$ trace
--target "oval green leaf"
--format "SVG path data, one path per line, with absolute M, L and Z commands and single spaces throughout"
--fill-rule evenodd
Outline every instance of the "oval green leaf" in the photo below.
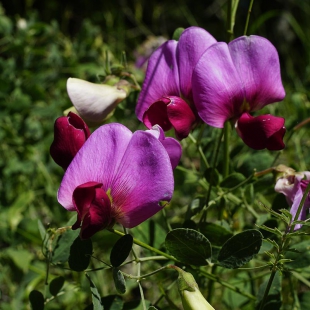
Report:
M 126 290 L 126 282 L 124 277 L 122 273 L 119 269 L 115 268 L 113 268 L 113 277 L 115 285 L 117 292 L 121 294 L 125 294 Z
M 81 271 L 85 270 L 88 266 L 90 261 L 93 249 L 92 247 L 92 243 L 91 239 L 81 240 L 78 236 L 74 241 L 70 248 L 70 255 L 68 260 L 69 266 L 72 270 L 77 271 Z
M 65 278 L 61 276 L 56 278 L 51 281 L 49 286 L 49 290 L 51 294 L 51 295 L 56 296 L 59 292 L 63 286 L 64 282 L 65 282 Z
M 36 290 L 32 290 L 29 295 L 29 299 L 31 306 L 32 310 L 43 310 L 44 308 L 44 297 L 42 293 Z
M 132 248 L 133 242 L 133 238 L 130 234 L 126 234 L 119 239 L 117 241 L 114 245 L 111 251 L 110 258 L 111 265 L 114 267 L 119 267 L 127 258 Z
M 255 254 L 259 252 L 262 242 L 263 235 L 257 230 L 248 230 L 240 233 L 227 240 L 221 249 L 218 256 L 218 260 L 220 265 L 227 268 L 232 269 L 238 268 L 251 260 Z
M 177 259 L 187 264 L 199 266 L 208 265 L 208 261 L 211 257 L 212 253 L 211 245 L 208 239 L 201 233 L 193 229 L 189 229 L 179 228 L 171 231 L 167 234 L 165 242 L 166 247 L 171 254 Z

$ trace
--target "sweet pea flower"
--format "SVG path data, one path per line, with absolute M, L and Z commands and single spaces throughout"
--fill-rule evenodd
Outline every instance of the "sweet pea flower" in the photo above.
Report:
M 50 153 L 55 162 L 65 170 L 66 170 L 69 165 L 76 154 L 88 138 L 90 135 L 90 131 L 85 122 L 76 114 L 70 112 L 67 116 L 63 116 L 56 119 L 54 126 L 54 139 L 51 145 L 50 149 Z
M 291 207 L 290 212 L 292 214 L 292 218 L 294 219 L 298 210 L 300 204 L 306 188 L 310 181 L 310 172 L 306 171 L 302 171 L 304 172 L 299 172 L 288 174 L 278 179 L 275 186 L 275 191 L 284 194 L 288 203 Z M 306 220 L 306 213 L 310 206 L 310 196 L 308 195 L 303 206 L 300 214 L 297 220 Z M 300 224 L 296 224 L 294 230 L 300 229 L 303 226 Z
M 151 133 L 144 131 L 137 131 L 133 133 L 121 124 L 111 123 L 100 127 L 94 131 L 74 158 L 65 173 L 58 192 L 58 201 L 67 211 L 77 211 L 77 220 L 72 229 L 81 228 L 80 236 L 84 239 L 88 238 L 100 230 L 111 227 L 117 222 L 128 228 L 134 227 L 152 216 L 163 208 L 161 201 L 169 202 L 172 197 L 174 186 L 173 172 L 169 156 L 163 144 Z
M 282 100 L 286 95 L 281 81 L 279 59 L 276 49 L 267 39 L 257 36 L 242 36 L 228 43 L 220 42 L 213 44 L 200 58 L 193 72 L 192 81 L 193 97 L 198 114 L 203 121 L 212 127 L 223 128 L 226 121 L 230 120 L 236 124 L 237 132 L 246 144 L 255 149 L 279 150 L 284 148 L 283 139 L 285 131 L 283 118 L 270 115 L 265 115 L 254 118 L 248 113 L 262 109 L 265 105 Z
M 90 82 L 75 78 L 69 78 L 67 81 L 67 91 L 71 101 L 80 116 L 91 126 L 97 125 L 102 123 L 110 114 L 116 107 L 119 103 L 127 97 L 126 87 L 111 86 L 112 85 L 90 83 Z
M 143 122 L 148 129 L 157 124 L 162 127 L 164 131 L 174 128 L 176 136 L 180 140 L 188 136 L 192 126 L 196 121 L 196 117 L 193 104 L 192 86 L 191 82 L 193 69 L 203 52 L 216 41 L 208 32 L 201 28 L 197 27 L 188 27 L 181 35 L 178 42 L 174 40 L 170 40 L 161 45 L 151 56 L 149 60 L 145 78 L 138 100 L 136 108 L 136 114 L 139 120 Z

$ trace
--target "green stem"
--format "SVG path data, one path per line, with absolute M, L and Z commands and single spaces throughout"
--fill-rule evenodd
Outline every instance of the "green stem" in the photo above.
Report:
M 225 122 L 224 129 L 224 152 L 223 171 L 223 178 L 226 178 L 229 174 L 229 167 L 230 155 L 229 151 L 230 133 L 230 124 L 229 122 Z
M 254 2 L 254 0 L 251 0 L 248 11 L 246 22 L 244 31 L 244 35 L 248 34 L 247 33 L 248 26 L 251 13 L 253 4 Z
M 265 303 L 268 296 L 269 292 L 270 289 L 276 273 L 277 269 L 275 266 L 274 266 L 267 285 L 265 290 L 264 294 L 259 310 L 263 310 L 264 308 Z
M 196 146 L 197 149 L 200 155 L 202 160 L 204 163 L 206 167 L 207 168 L 211 167 L 210 166 L 204 154 L 199 141 L 198 139 L 196 140 L 193 136 L 192 134 L 188 134 L 190 135 L 188 136 Z

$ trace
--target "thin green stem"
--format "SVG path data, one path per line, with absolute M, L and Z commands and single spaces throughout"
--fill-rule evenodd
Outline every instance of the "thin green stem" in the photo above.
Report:
M 246 22 L 244 31 L 244 35 L 248 34 L 247 33 L 248 26 L 249 22 L 252 9 L 252 8 L 254 1 L 255 0 L 251 0 L 248 11 Z
M 224 129 L 224 151 L 223 170 L 223 178 L 226 178 L 229 174 L 229 167 L 230 155 L 229 151 L 230 135 L 230 124 L 229 122 L 225 122 Z
M 202 160 L 204 163 L 206 167 L 207 168 L 211 167 L 210 166 L 204 154 L 199 141 L 201 140 L 198 137 L 197 141 L 193 136 L 192 134 L 188 134 L 190 135 L 188 136 L 194 144 L 195 144 L 198 151 L 200 155 Z
M 273 267 L 272 272 L 271 274 L 265 290 L 264 294 L 259 310 L 263 310 L 265 305 L 266 300 L 268 296 L 269 292 L 270 289 L 276 273 L 277 269 L 274 265 L 274 269 Z

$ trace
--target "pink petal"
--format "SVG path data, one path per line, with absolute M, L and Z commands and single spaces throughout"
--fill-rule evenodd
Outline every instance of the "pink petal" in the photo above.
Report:
M 63 207 L 70 211 L 76 210 L 71 199 L 75 188 L 82 184 L 89 182 L 97 182 L 103 184 L 103 188 L 106 192 L 110 188 L 112 181 L 118 169 L 124 153 L 132 136 L 131 131 L 121 124 L 112 123 L 100 127 L 94 131 L 77 154 L 67 169 L 60 186 L 58 193 L 58 201 Z
M 244 36 L 234 40 L 228 44 L 230 53 L 234 64 L 241 78 L 243 86 L 245 90 L 246 98 L 247 102 L 250 103 L 251 111 L 259 110 L 264 106 L 271 103 L 283 100 L 285 96 L 285 91 L 283 87 L 281 79 L 279 59 L 277 51 L 273 45 L 265 38 L 257 36 Z
M 244 92 L 241 80 L 232 60 L 228 47 L 226 43 L 214 43 L 201 57 L 194 70 L 192 78 L 192 83 L 194 103 L 199 115 L 204 122 L 213 127 L 223 128 L 225 121 L 239 115 L 241 112 L 241 107 L 243 103 L 244 96 Z
M 165 135 L 163 129 L 158 125 L 154 125 L 151 130 L 149 130 L 145 131 L 150 133 L 154 136 L 162 143 L 166 150 L 170 158 L 172 169 L 175 169 L 177 165 L 178 165 L 181 158 L 182 152 L 182 148 L 179 142 L 173 138 L 169 137 L 165 137 Z
M 270 114 L 254 117 L 247 113 L 243 113 L 236 123 L 236 129 L 239 136 L 241 137 L 245 144 L 254 149 L 259 150 L 266 148 L 270 150 L 280 150 L 284 148 L 283 138 L 286 130 L 284 126 L 285 119 L 281 117 L 276 117 Z
M 172 125 L 168 117 L 167 110 L 167 106 L 170 102 L 170 98 L 163 97 L 151 104 L 151 105 L 145 112 L 143 116 L 143 122 L 147 128 L 151 129 L 153 125 L 158 125 L 165 131 L 169 131 L 172 127 Z
M 145 78 L 138 100 L 135 112 L 139 120 L 142 121 L 144 112 L 150 107 L 152 103 L 164 96 L 171 95 L 179 96 L 179 80 L 178 69 L 176 61 L 176 52 L 177 42 L 173 40 L 169 40 L 159 47 L 152 55 L 149 60 Z
M 65 171 L 69 165 L 76 154 L 88 138 L 90 135 L 89 129 L 84 121 L 76 114 L 71 112 L 66 116 L 60 117 L 55 121 L 54 128 L 54 139 L 51 145 L 50 149 L 50 153 L 55 162 L 60 165 Z
M 174 186 L 173 174 L 169 156 L 161 143 L 157 138 L 145 131 L 136 131 L 133 135 L 123 157 L 122 163 L 111 185 L 112 207 L 119 211 L 119 215 L 117 221 L 126 227 L 131 228 L 141 223 L 163 208 L 159 203 L 161 201 L 170 201 L 172 197 Z
M 192 77 L 192 73 L 194 68 L 202 54 L 206 51 L 206 49 L 216 42 L 215 38 L 202 28 L 193 26 L 188 28 L 183 31 L 178 42 L 176 54 L 179 69 L 180 85 L 181 96 L 190 100 L 192 99 L 192 89 L 191 85 Z
M 191 130 L 193 125 L 196 121 L 196 118 L 193 112 L 187 103 L 182 99 L 177 97 L 169 96 L 170 102 L 167 106 L 167 115 L 170 122 L 175 130 L 176 137 L 180 140 L 187 137 Z

